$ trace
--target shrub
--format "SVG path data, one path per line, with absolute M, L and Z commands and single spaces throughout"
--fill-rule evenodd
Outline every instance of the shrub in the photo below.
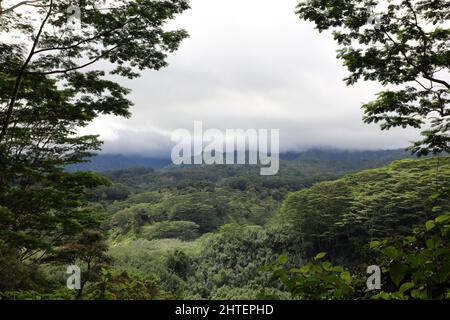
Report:
M 142 229 L 141 234 L 142 237 L 148 240 L 162 239 L 169 238 L 174 238 L 185 241 L 189 241 L 193 240 L 198 237 L 199 225 L 193 222 L 189 221 L 165 221 L 161 222 L 158 222 L 148 226 L 144 226 Z

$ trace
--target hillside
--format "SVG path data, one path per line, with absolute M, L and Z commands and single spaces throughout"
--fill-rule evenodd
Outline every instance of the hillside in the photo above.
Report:
M 292 263 L 299 263 L 321 251 L 327 251 L 333 260 L 356 266 L 363 258 L 365 245 L 371 240 L 402 236 L 411 231 L 411 227 L 450 209 L 449 199 L 436 193 L 450 187 L 450 157 L 437 159 L 407 160 L 396 161 L 384 167 L 353 173 L 333 181 L 319 182 L 308 188 L 295 186 L 282 176 L 273 184 L 255 177 L 235 176 L 226 177 L 223 167 L 195 168 L 195 174 L 186 169 L 158 173 L 152 171 L 135 177 L 147 177 L 138 183 L 133 178 L 133 171 L 108 173 L 131 191 L 125 199 L 112 201 L 105 198 L 93 205 L 98 209 L 103 208 L 107 217 L 105 226 L 109 231 L 111 248 L 110 252 L 117 268 L 146 276 L 153 274 L 160 282 L 163 288 L 179 298 L 253 299 L 263 287 L 284 296 L 278 287 L 272 287 L 268 278 L 258 270 L 282 254 L 289 254 Z M 156 184 L 149 184 L 150 176 L 163 182 L 159 189 Z M 199 173 L 205 174 L 206 180 L 199 179 Z M 150 191 L 142 191 L 145 185 L 149 185 Z
M 140 225 L 150 222 L 159 222 L 167 220 L 194 221 L 200 233 L 216 230 L 221 225 L 234 222 L 242 224 L 246 223 L 264 225 L 275 213 L 288 193 L 309 187 L 318 182 L 338 178 L 344 174 L 387 162 L 391 159 L 408 155 L 401 151 L 375 151 L 361 152 L 327 151 L 312 150 L 295 156 L 289 156 L 290 160 L 282 160 L 280 174 L 276 176 L 260 176 L 258 168 L 254 166 L 231 166 L 227 165 L 170 167 L 156 171 L 150 168 L 133 168 L 103 172 L 104 176 L 112 180 L 113 185 L 100 187 L 90 193 L 90 200 L 103 204 L 111 217 L 114 229 L 120 235 L 128 234 L 132 230 L 140 230 Z
M 305 164 L 318 165 L 323 169 L 328 168 L 330 172 L 332 168 L 338 171 L 347 171 L 353 169 L 360 169 L 380 166 L 395 160 L 412 156 L 409 153 L 401 149 L 393 150 L 365 151 L 351 151 L 327 149 L 312 149 L 301 152 L 292 152 L 280 154 L 280 158 L 284 165 L 294 164 L 292 161 Z M 173 169 L 172 162 L 170 157 L 157 157 L 138 155 L 108 154 L 100 154 L 93 157 L 85 159 L 85 162 L 66 167 L 68 171 L 88 171 L 99 172 L 112 171 L 139 167 L 143 168 L 162 169 Z M 300 174 L 308 168 L 300 166 L 298 172 Z M 289 166 L 294 168 L 295 166 Z
M 310 256 L 317 252 L 326 251 L 334 256 L 345 257 L 350 260 L 356 256 L 359 247 L 370 240 L 384 238 L 395 235 L 400 236 L 408 233 L 412 225 L 419 224 L 438 215 L 450 210 L 450 199 L 439 199 L 436 195 L 439 191 L 450 187 L 450 157 L 445 157 L 440 159 L 412 160 L 406 160 L 396 161 L 385 167 L 354 173 L 334 181 L 318 183 L 310 188 L 291 193 L 284 203 L 279 218 L 291 231 L 291 236 L 297 239 L 301 246 L 300 250 L 306 255 Z

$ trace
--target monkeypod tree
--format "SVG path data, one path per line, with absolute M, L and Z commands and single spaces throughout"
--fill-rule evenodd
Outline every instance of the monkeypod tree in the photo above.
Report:
M 450 91 L 450 78 L 449 74 L 450 60 L 450 30 L 447 25 L 450 18 L 450 6 L 447 0 L 394 0 L 390 1 L 364 0 L 308 0 L 299 2 L 297 12 L 301 19 L 312 21 L 320 32 L 329 29 L 333 31 L 334 38 L 340 46 L 337 57 L 342 60 L 351 74 L 344 80 L 350 86 L 361 80 L 377 81 L 386 87 L 386 91 L 378 92 L 376 100 L 363 105 L 365 123 L 380 123 L 382 130 L 398 127 L 412 127 L 421 129 L 422 140 L 413 143 L 411 150 L 419 155 L 431 153 L 437 154 L 450 151 L 450 111 L 449 107 Z
M 67 165 L 79 162 L 100 148 L 101 143 L 96 136 L 77 136 L 77 129 L 85 126 L 102 113 L 129 117 L 129 107 L 133 104 L 126 97 L 129 91 L 106 74 L 132 79 L 138 77 L 141 70 L 148 69 L 158 70 L 166 65 L 167 55 L 176 50 L 187 34 L 184 30 L 168 30 L 166 23 L 188 8 L 187 0 L 79 0 L 36 0 L 24 1 L 0 0 L 0 248 L 16 251 L 19 258 L 23 260 L 40 257 L 54 246 L 63 243 L 67 237 L 86 227 L 94 227 L 98 221 L 92 213 L 82 209 L 85 189 L 106 183 L 105 179 L 86 173 L 68 173 L 64 169 Z

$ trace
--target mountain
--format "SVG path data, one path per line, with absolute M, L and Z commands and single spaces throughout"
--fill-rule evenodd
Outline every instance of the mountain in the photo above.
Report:
M 289 257 L 288 271 L 293 266 L 303 266 L 320 252 L 327 252 L 328 263 L 314 260 L 323 279 L 337 278 L 326 269 L 333 263 L 343 264 L 352 270 L 366 270 L 367 266 L 382 261 L 376 251 L 369 256 L 369 241 L 382 240 L 409 235 L 412 227 L 449 210 L 449 197 L 441 191 L 449 188 L 450 174 L 450 157 L 389 161 L 395 158 L 410 156 L 402 151 L 382 151 L 356 152 L 313 150 L 289 156 L 290 160 L 282 160 L 279 176 L 260 176 L 256 166 L 207 165 L 171 167 L 161 170 L 142 168 L 130 168 L 103 173 L 114 183 L 94 189 L 89 197 L 93 206 L 104 216 L 111 246 L 109 252 L 116 269 L 144 277 L 150 274 L 160 281 L 160 287 L 182 299 L 256 299 L 263 289 L 289 299 L 284 290 L 272 285 L 262 268 L 273 263 L 278 256 Z M 365 273 L 355 275 L 354 285 L 358 293 L 365 292 Z M 429 239 L 426 244 L 441 255 L 446 244 Z M 440 268 L 440 263 L 430 264 L 422 263 L 414 253 L 410 264 Z M 361 171 L 362 167 L 369 167 L 388 161 L 388 165 Z M 408 250 L 420 250 L 407 242 Z M 312 287 L 315 291 L 315 273 L 312 273 Z M 278 273 L 284 268 L 277 265 Z M 427 228 L 439 228 L 433 224 Z
M 407 152 L 402 149 L 390 150 L 366 151 L 352 151 L 335 149 L 313 149 L 303 152 L 289 152 L 280 154 L 280 159 L 284 165 L 289 164 L 289 173 L 294 173 L 291 171 L 302 171 L 307 170 L 306 165 L 323 166 L 328 168 L 329 173 L 341 173 L 360 169 L 371 168 L 387 164 L 395 160 L 411 157 L 410 153 Z M 146 168 L 150 168 L 158 170 L 164 168 L 171 169 L 175 168 L 172 164 L 170 157 L 159 157 L 159 158 L 136 155 L 108 154 L 100 154 L 89 159 L 87 162 L 69 166 L 67 171 L 86 171 L 101 172 L 139 167 Z M 190 167 L 203 167 L 201 166 L 187 166 Z
M 87 162 L 69 166 L 67 169 L 69 171 L 87 171 L 100 172 L 137 167 L 146 167 L 156 169 L 160 169 L 167 166 L 171 164 L 171 158 L 156 158 L 140 156 L 131 155 L 111 154 L 101 154 L 91 158 Z

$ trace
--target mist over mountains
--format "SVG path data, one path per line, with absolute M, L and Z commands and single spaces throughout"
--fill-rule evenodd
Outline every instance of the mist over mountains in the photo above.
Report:
M 406 158 L 413 157 L 409 152 L 403 149 L 366 151 L 355 151 L 335 149 L 312 149 L 302 152 L 288 152 L 280 154 L 281 166 L 287 162 L 332 164 L 340 166 L 344 168 L 370 168 L 383 165 L 395 160 Z M 139 155 L 109 154 L 99 154 L 89 159 L 84 163 L 68 166 L 67 171 L 87 171 L 100 172 L 138 167 L 151 168 L 158 170 L 165 168 L 169 169 L 173 166 L 170 157 L 155 157 Z

